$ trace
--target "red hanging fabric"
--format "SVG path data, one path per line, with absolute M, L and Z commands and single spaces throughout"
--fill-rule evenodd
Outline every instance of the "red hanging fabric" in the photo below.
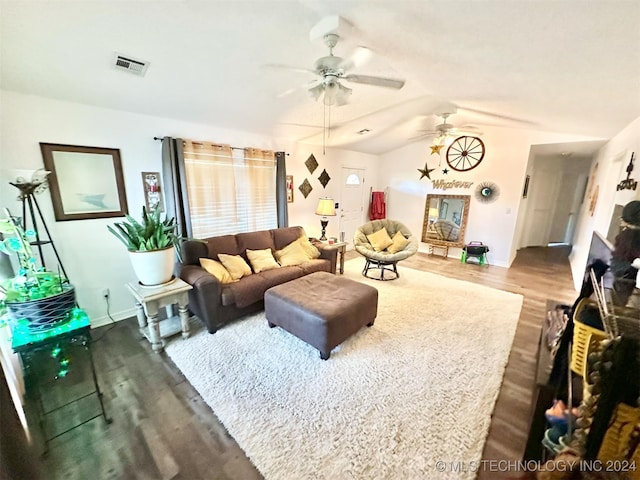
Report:
M 370 220 L 377 220 L 386 218 L 386 213 L 385 196 L 384 192 L 372 192 L 371 202 L 370 206 L 369 217 Z

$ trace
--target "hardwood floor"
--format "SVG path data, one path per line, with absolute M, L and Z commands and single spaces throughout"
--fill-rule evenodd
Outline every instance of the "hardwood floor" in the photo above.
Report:
M 248 480 L 262 478 L 198 394 L 165 354 L 155 355 L 138 331 L 135 318 L 93 330 L 93 352 L 108 414 L 114 422 L 107 426 L 100 417 L 53 440 L 46 457 L 38 457 L 42 479 L 237 479 Z M 544 318 L 548 299 L 571 304 L 577 295 L 573 288 L 567 256 L 568 248 L 531 248 L 521 250 L 511 269 L 462 263 L 454 259 L 418 254 L 399 264 L 399 269 L 411 267 L 524 295 L 524 302 L 503 385 L 500 391 L 483 456 L 487 460 L 520 460 L 524 450 L 530 417 L 531 399 L 534 383 L 535 357 L 540 329 Z M 519 477 L 514 471 L 501 473 L 484 471 L 479 473 L 480 480 Z M 359 257 L 358 253 L 348 252 L 347 258 Z M 35 478 L 32 471 L 27 478 Z

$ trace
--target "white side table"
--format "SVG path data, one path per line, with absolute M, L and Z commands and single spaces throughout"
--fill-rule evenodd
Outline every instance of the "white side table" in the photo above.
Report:
M 134 297 L 138 308 L 137 317 L 141 333 L 149 340 L 155 352 L 162 352 L 164 345 L 163 339 L 182 331 L 183 340 L 189 337 L 189 319 L 187 310 L 188 302 L 188 292 L 193 287 L 177 277 L 171 284 L 154 287 L 141 286 L 138 282 L 131 282 L 126 285 Z M 173 315 L 162 321 L 157 320 L 160 307 L 167 307 L 167 313 L 171 312 L 174 304 L 178 305 L 179 315 Z

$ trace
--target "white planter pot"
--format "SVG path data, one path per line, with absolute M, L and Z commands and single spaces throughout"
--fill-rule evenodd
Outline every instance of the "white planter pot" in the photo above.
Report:
M 172 246 L 165 249 L 145 252 L 129 252 L 129 254 L 134 271 L 141 284 L 146 285 L 158 285 L 166 283 L 171 280 L 173 275 L 175 258 L 174 247 Z

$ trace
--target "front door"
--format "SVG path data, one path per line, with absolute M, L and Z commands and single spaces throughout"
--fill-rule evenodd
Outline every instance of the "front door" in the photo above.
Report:
M 342 184 L 340 202 L 340 232 L 345 232 L 345 241 L 349 242 L 348 249 L 353 249 L 353 239 L 356 229 L 366 221 L 364 217 L 364 181 L 365 169 L 342 167 L 342 173 L 341 178 Z

